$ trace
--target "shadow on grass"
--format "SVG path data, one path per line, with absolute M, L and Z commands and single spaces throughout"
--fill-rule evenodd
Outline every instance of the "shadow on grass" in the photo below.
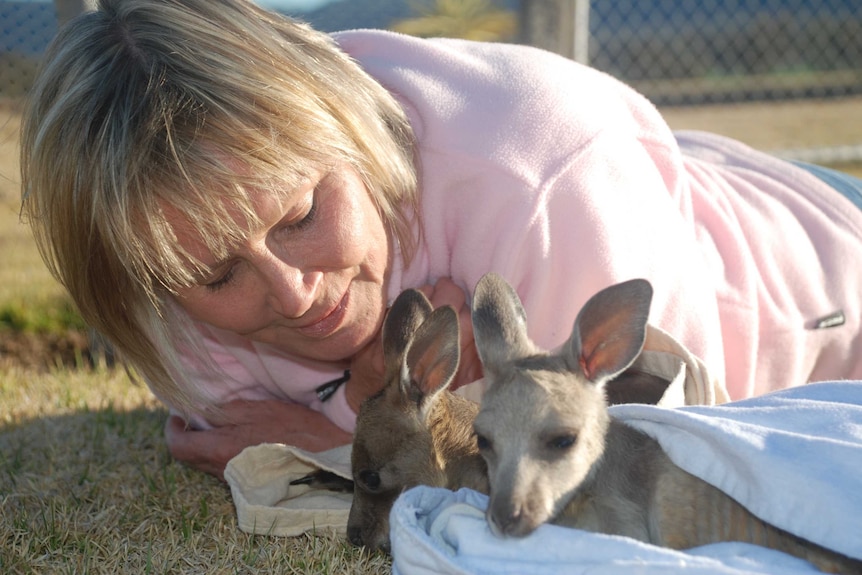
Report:
M 290 539 L 247 534 L 239 530 L 229 488 L 221 481 L 172 461 L 164 443 L 163 427 L 168 411 L 158 407 L 121 410 L 110 407 L 99 409 L 82 409 L 71 413 L 20 420 L 12 425 L 0 426 L 0 574 L 82 573 L 101 575 L 164 573 L 279 573 L 310 574 L 341 573 L 388 573 L 392 567 L 388 557 L 350 546 L 343 537 L 330 533 L 308 534 Z
M 167 412 L 163 409 L 139 408 L 124 412 L 110 407 L 98 410 L 84 410 L 69 414 L 42 417 L 0 427 L 0 573 L 63 572 L 93 572 L 91 561 L 121 567 L 123 572 L 172 572 L 172 555 L 158 552 L 154 545 L 189 542 L 218 517 L 218 523 L 235 523 L 229 491 L 223 483 L 212 477 L 173 462 L 164 443 L 162 431 Z

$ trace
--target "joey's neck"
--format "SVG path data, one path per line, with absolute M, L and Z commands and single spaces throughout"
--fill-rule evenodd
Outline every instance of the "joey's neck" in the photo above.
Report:
M 473 421 L 478 410 L 478 404 L 444 391 L 444 396 L 438 401 L 429 423 L 434 448 L 437 457 L 447 477 L 451 489 L 467 487 L 486 493 L 488 492 L 486 464 L 478 451 L 473 430 Z
M 448 391 L 444 391 L 429 415 L 428 424 L 435 448 L 439 451 L 464 453 L 477 452 L 473 428 L 473 422 L 478 411 L 478 405 L 459 396 L 454 395 Z
M 597 530 L 619 533 L 631 534 L 627 531 L 620 531 L 620 525 L 627 525 L 626 529 L 640 529 L 645 517 L 638 511 L 646 508 L 650 494 L 655 484 L 657 470 L 661 463 L 663 452 L 655 440 L 643 433 L 611 418 L 606 436 L 602 455 L 594 464 L 587 478 L 581 485 L 567 508 L 567 513 L 579 508 L 590 507 L 598 517 L 598 521 L 606 527 Z M 606 531 L 608 525 L 616 526 Z

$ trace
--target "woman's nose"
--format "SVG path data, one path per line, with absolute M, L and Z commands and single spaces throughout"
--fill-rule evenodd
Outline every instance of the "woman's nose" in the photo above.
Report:
M 322 276 L 321 272 L 304 272 L 301 268 L 295 267 L 284 262 L 278 260 L 267 273 L 268 295 L 268 303 L 279 314 L 287 318 L 299 318 L 312 308 L 315 302 Z

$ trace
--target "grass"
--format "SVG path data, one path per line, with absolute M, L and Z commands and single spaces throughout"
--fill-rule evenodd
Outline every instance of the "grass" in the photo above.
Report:
M 0 401 L 5 407 L 0 425 L 0 572 L 5 574 L 60 573 L 378 573 L 389 571 L 386 558 L 348 546 L 342 538 L 327 533 L 294 538 L 276 538 L 239 532 L 229 491 L 221 481 L 173 462 L 163 444 L 162 429 L 166 414 L 145 388 L 133 385 L 122 371 L 99 368 L 93 371 L 59 370 L 51 373 L 7 372 L 0 387 Z
M 80 330 L 85 330 L 86 326 L 72 304 L 67 298 L 60 296 L 54 296 L 40 301 L 36 298 L 28 298 L 26 302 L 21 298 L 12 299 L 0 305 L 0 329 L 7 329 L 22 332 L 31 332 L 40 333 L 51 332 L 56 333 L 67 329 Z
M 217 479 L 173 462 L 163 442 L 163 426 L 168 413 L 144 386 L 135 385 L 123 370 L 104 367 L 31 369 L 0 361 L 0 574 L 122 574 L 385 573 L 390 571 L 388 558 L 352 547 L 341 537 L 326 532 L 291 538 L 247 534 L 239 530 L 228 486 Z M 0 102 L 0 331 L 28 334 L 52 334 L 84 328 L 67 297 L 42 264 L 27 227 L 18 220 L 17 115 L 8 103 Z

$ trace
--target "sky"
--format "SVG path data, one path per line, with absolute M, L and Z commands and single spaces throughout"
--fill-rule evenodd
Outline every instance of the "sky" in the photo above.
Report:
M 335 0 L 256 0 L 259 4 L 268 8 L 272 8 L 286 10 L 308 11 L 316 9 Z M 26 2 L 49 2 L 54 0 L 16 0 Z
M 257 3 L 265 7 L 270 8 L 289 11 L 295 10 L 300 12 L 313 10 L 318 8 L 333 1 L 334 0 L 257 0 Z

